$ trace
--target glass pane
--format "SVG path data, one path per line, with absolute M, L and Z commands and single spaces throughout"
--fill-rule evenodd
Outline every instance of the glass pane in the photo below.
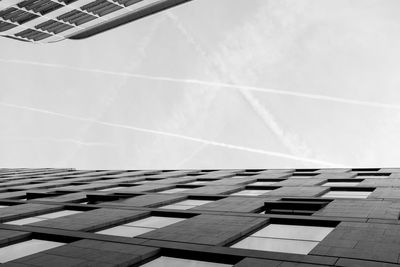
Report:
M 162 256 L 154 260 L 143 265 L 140 266 L 145 267 L 167 267 L 171 266 L 178 267 L 228 267 L 232 266 L 232 265 L 209 262 L 185 259 L 166 257 Z
M 301 225 L 291 225 L 275 224 L 271 224 L 251 235 L 257 237 L 268 237 L 289 239 L 304 240 L 316 241 L 320 241 L 326 237 L 334 228 L 328 227 L 305 226 Z
M 325 186 L 332 186 L 330 187 L 339 186 L 355 186 L 359 184 L 359 182 L 328 182 L 322 185 Z
M 263 181 L 261 182 L 257 182 L 249 184 L 249 185 L 262 186 L 266 186 L 271 185 L 277 182 L 271 182 Z
M 126 224 L 124 225 L 131 226 L 145 227 L 152 228 L 160 228 L 179 222 L 185 220 L 184 218 L 165 217 L 157 216 L 153 216 Z
M 367 198 L 368 196 L 371 192 L 361 191 L 331 191 L 321 196 L 324 198 Z
M 264 194 L 271 191 L 272 190 L 244 190 L 237 192 L 230 195 L 243 195 L 256 196 Z
M 231 246 L 233 248 L 238 248 L 259 250 L 270 251 L 291 253 L 300 254 L 308 254 L 319 242 L 313 241 L 289 240 L 285 239 L 263 238 L 255 237 L 248 237 Z
M 10 206 L 0 205 L 0 209 L 1 208 L 9 207 Z
M 202 200 L 186 200 L 176 203 L 175 204 L 183 205 L 198 206 L 206 204 L 213 202 L 214 201 Z
M 127 237 L 132 237 L 140 235 L 154 230 L 149 228 L 131 227 L 122 225 L 120 226 L 119 226 L 111 228 L 96 232 L 97 233 L 101 234 L 118 236 Z
M 187 183 L 187 185 L 201 185 L 205 184 L 209 182 L 212 182 L 210 181 L 197 181 L 193 182 Z
M 4 247 L 0 248 L 0 263 L 4 263 L 10 261 L 30 255 L 46 250 L 60 246 L 65 244 L 64 243 L 49 241 L 34 239 L 18 243 Z
M 75 214 L 82 213 L 82 211 L 68 210 L 64 210 L 62 211 L 56 212 L 40 215 L 36 216 L 36 218 L 45 219 L 50 219 L 57 218 L 61 217 Z
M 4 223 L 6 224 L 19 225 L 23 225 L 37 222 L 47 220 L 45 219 L 44 219 L 36 217 L 30 217 L 22 219 L 6 222 Z
M 185 205 L 173 204 L 172 205 L 168 205 L 160 207 L 158 208 L 163 209 L 170 209 L 185 210 L 195 207 L 193 206 Z
M 161 193 L 169 193 L 167 194 L 173 193 L 177 193 L 189 190 L 189 188 L 176 188 L 172 189 L 159 192 Z
M 95 190 L 98 191 L 104 191 L 102 192 L 108 191 L 121 189 L 125 189 L 127 187 L 112 187 L 110 188 L 103 189 L 99 190 Z

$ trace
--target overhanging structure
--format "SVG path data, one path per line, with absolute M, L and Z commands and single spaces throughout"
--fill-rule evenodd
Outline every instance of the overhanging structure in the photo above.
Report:
M 55 42 L 65 39 L 81 39 L 92 36 L 105 31 L 136 20 L 190 1 L 192 0 L 0 0 L 0 35 L 23 41 L 44 43 Z

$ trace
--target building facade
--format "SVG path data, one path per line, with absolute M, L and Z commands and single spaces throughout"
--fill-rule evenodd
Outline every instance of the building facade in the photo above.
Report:
M 372 169 L 278 169 L 194 170 L 85 170 L 63 169 L 0 169 L 0 262 L 5 266 L 135 266 L 154 267 L 158 266 L 237 267 L 278 266 L 282 267 L 353 266 L 399 266 L 400 246 L 400 169 Z
M 0 0 L 0 35 L 11 38 L 23 41 L 43 43 L 55 42 L 66 39 L 80 39 L 88 37 L 161 11 L 184 3 L 192 0 Z

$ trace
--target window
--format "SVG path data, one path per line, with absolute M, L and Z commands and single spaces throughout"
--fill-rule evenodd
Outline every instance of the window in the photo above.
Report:
M 144 219 L 139 220 L 129 223 L 110 228 L 96 232 L 100 234 L 120 236 L 128 237 L 132 237 L 140 235 L 175 223 L 185 220 L 184 218 L 167 217 L 155 216 L 151 216 Z
M 300 198 L 302 199 L 290 198 L 282 198 L 284 199 L 273 201 L 265 201 L 264 206 L 262 213 L 271 214 L 295 215 L 311 215 L 317 211 L 318 211 L 327 205 L 331 200 L 308 199 Z
M 236 248 L 252 249 L 259 250 L 281 252 L 300 254 L 307 254 L 322 240 L 335 228 L 331 227 L 309 226 L 298 225 L 271 224 L 256 232 L 250 236 L 232 245 L 231 247 Z
M 273 184 L 277 182 L 278 181 L 257 181 L 259 182 L 255 182 L 248 185 L 255 186 L 268 186 Z
M 342 187 L 351 186 L 355 186 L 360 184 L 360 182 L 327 182 L 322 185 L 322 186 L 335 187 L 335 186 Z
M 197 206 L 199 206 L 213 202 L 214 201 L 204 200 L 196 200 L 188 199 L 190 200 L 186 200 L 172 204 L 160 207 L 162 209 L 172 209 L 185 210 L 193 208 Z
M 23 225 L 37 222 L 46 220 L 51 219 L 62 217 L 79 213 L 81 213 L 81 211 L 69 210 L 64 210 L 62 211 L 61 211 L 50 213 L 40 215 L 32 217 L 25 218 L 7 222 L 4 223 L 6 224 L 19 225 Z
M 321 196 L 323 198 L 366 198 L 370 195 L 372 191 L 345 191 L 337 190 L 333 190 Z
M 229 267 L 233 265 L 231 265 L 218 263 L 203 261 L 199 261 L 195 260 L 178 258 L 168 257 L 163 256 L 156 259 L 140 266 L 145 267 L 161 267 L 165 266 L 184 267 L 190 266 L 197 267 Z
M 0 263 L 4 263 L 20 258 L 53 248 L 64 245 L 64 243 L 34 239 L 14 244 L 0 248 Z
M 266 193 L 271 191 L 273 190 L 269 190 L 253 189 L 246 189 L 238 192 L 230 194 L 232 195 L 247 196 L 258 196 Z
M 192 189 L 194 188 L 173 188 L 175 189 L 164 190 L 166 191 L 161 191 L 158 193 L 165 193 L 169 194 L 182 192 L 185 191 Z
M 108 191 L 121 189 L 125 189 L 127 187 L 123 187 L 117 186 L 116 187 L 112 187 L 99 190 L 96 191 L 104 191 L 102 192 Z
M 202 180 L 200 181 L 196 181 L 185 184 L 188 185 L 204 185 L 210 182 L 215 181 L 217 180 Z

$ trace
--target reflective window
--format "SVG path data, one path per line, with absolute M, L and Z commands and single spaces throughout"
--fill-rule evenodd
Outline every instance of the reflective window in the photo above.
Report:
M 0 205 L 0 209 L 1 208 L 9 207 L 10 206 Z
M 178 202 L 173 204 L 160 207 L 162 209 L 174 209 L 185 210 L 213 202 L 214 201 L 202 200 L 183 200 L 185 201 Z
M 271 224 L 233 245 L 230 247 L 239 248 L 260 250 L 302 254 L 307 254 L 322 240 L 335 228 L 329 227 L 295 225 Z
M 19 225 L 23 225 L 37 222 L 45 220 L 57 218 L 80 213 L 83 211 L 67 210 L 63 210 L 61 211 L 50 213 L 44 214 L 32 217 L 25 218 L 11 221 L 7 222 L 4 223 L 6 224 Z
M 145 267 L 164 267 L 168 266 L 181 267 L 229 267 L 233 265 L 217 263 L 204 261 L 200 261 L 187 259 L 175 258 L 162 256 L 156 259 L 140 266 Z
M 171 189 L 159 192 L 160 193 L 166 193 L 170 194 L 173 193 L 177 193 L 185 191 L 192 189 L 193 188 L 173 188 L 175 189 Z
M 359 185 L 360 182 L 327 182 L 322 185 L 322 186 L 326 186 L 333 187 L 338 186 L 336 187 L 345 186 L 343 187 L 350 186 L 354 186 Z
M 63 245 L 65 243 L 58 242 L 48 241 L 36 239 L 32 239 L 30 240 L 14 244 L 4 247 L 0 248 L 0 263 L 4 263 L 20 258 L 30 255 L 53 248 Z
M 261 181 L 257 182 L 249 184 L 249 185 L 254 186 L 266 186 L 271 185 L 277 182 L 275 181 Z
M 104 192 L 108 191 L 121 189 L 125 189 L 127 187 L 120 187 L 116 186 L 116 187 L 107 188 L 99 190 L 95 190 L 98 191 L 103 191 Z
M 146 218 L 118 226 L 99 231 L 95 233 L 110 235 L 129 237 L 137 236 L 151 231 L 157 229 L 185 220 L 184 218 L 165 217 L 157 216 L 151 216 Z
M 239 195 L 252 196 L 256 196 L 264 194 L 269 192 L 272 190 L 253 190 L 247 189 L 249 190 L 244 190 L 231 194 L 232 195 Z
M 213 182 L 211 181 L 196 181 L 192 182 L 186 184 L 188 185 L 202 185 L 206 184 L 210 182 Z
M 329 192 L 321 196 L 323 198 L 366 198 L 373 192 L 369 191 L 329 191 Z

